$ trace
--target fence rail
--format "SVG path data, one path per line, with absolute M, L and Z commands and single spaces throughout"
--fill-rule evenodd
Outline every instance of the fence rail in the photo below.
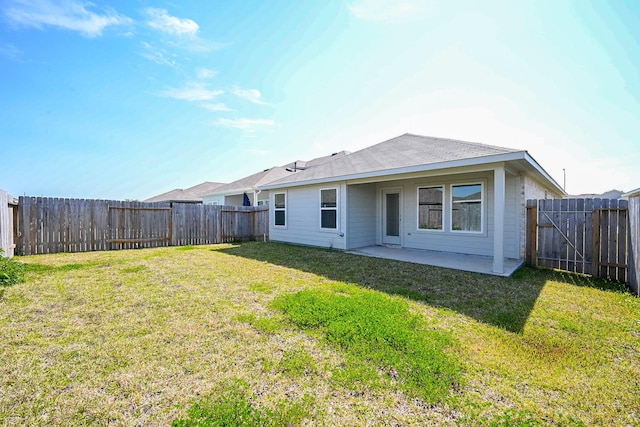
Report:
M 595 277 L 606 278 L 624 283 L 629 283 L 631 249 L 630 248 L 631 235 L 629 231 L 629 204 L 628 200 L 600 199 L 588 199 L 527 200 L 527 241 L 526 260 L 528 264 L 541 266 L 591 275 Z
M 23 255 L 69 252 L 79 252 L 124 249 L 223 243 L 234 240 L 268 239 L 268 209 L 264 207 L 244 207 L 167 203 L 148 203 L 140 202 L 30 197 L 20 197 L 18 214 L 16 254 Z

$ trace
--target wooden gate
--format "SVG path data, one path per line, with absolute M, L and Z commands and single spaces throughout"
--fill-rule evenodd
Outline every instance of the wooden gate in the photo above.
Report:
M 527 200 L 527 264 L 534 266 L 540 266 L 591 275 L 595 277 L 607 278 L 624 283 L 628 281 L 629 244 L 628 221 L 628 202 L 624 200 L 602 199 L 558 199 L 554 200 Z

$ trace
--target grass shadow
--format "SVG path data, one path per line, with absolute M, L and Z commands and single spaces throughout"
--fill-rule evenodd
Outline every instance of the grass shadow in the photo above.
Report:
M 253 259 L 315 274 L 333 280 L 345 282 L 422 302 L 431 306 L 449 309 L 467 315 L 481 322 L 489 324 L 517 333 L 521 333 L 542 289 L 550 279 L 578 285 L 618 291 L 620 286 L 588 277 L 541 269 L 523 268 L 508 278 L 492 276 L 432 266 L 363 256 L 332 250 L 277 243 L 246 243 L 241 245 L 212 250 L 230 255 Z

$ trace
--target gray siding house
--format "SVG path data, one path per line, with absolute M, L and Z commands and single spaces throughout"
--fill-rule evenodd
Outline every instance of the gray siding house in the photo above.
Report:
M 299 171 L 260 188 L 270 193 L 270 240 L 347 250 L 376 245 L 382 245 L 493 257 L 493 272 L 504 273 L 504 258 L 523 259 L 525 246 L 525 205 L 528 198 L 557 198 L 566 196 L 565 192 L 526 151 L 455 140 L 406 134 L 306 170 Z
M 218 186 L 215 190 L 203 195 L 203 204 L 242 206 L 244 201 L 244 195 L 245 193 L 251 206 L 267 205 L 269 202 L 269 191 L 260 189 L 273 182 L 289 176 L 296 172 L 309 169 L 314 167 L 340 158 L 347 154 L 347 152 L 340 152 L 306 161 L 300 160 L 282 166 L 278 166 L 267 169 L 224 185 Z

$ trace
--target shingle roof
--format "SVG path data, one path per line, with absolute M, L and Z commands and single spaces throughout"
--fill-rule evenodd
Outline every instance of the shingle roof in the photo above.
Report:
M 335 160 L 294 174 L 274 182 L 270 186 L 282 184 L 287 184 L 383 171 L 462 160 L 524 151 L 478 143 L 408 134 L 400 136 L 343 156 Z
M 273 167 L 251 175 L 221 186 L 208 193 L 208 195 L 221 193 L 241 193 L 256 188 L 261 185 L 265 185 L 290 175 L 292 172 L 287 171 L 285 167 Z
M 291 170 L 298 167 L 298 170 L 309 169 L 328 162 L 336 160 L 349 154 L 347 151 L 340 152 L 306 161 L 299 160 L 294 162 L 289 163 L 283 166 L 276 166 L 221 186 L 206 195 L 219 194 L 238 194 L 252 190 L 290 176 L 295 173 Z
M 202 202 L 202 195 L 212 192 L 224 184 L 216 182 L 205 182 L 186 189 L 175 189 L 165 193 L 146 199 L 145 202 L 151 202 L 172 201 L 177 202 L 181 201 L 186 202 Z

